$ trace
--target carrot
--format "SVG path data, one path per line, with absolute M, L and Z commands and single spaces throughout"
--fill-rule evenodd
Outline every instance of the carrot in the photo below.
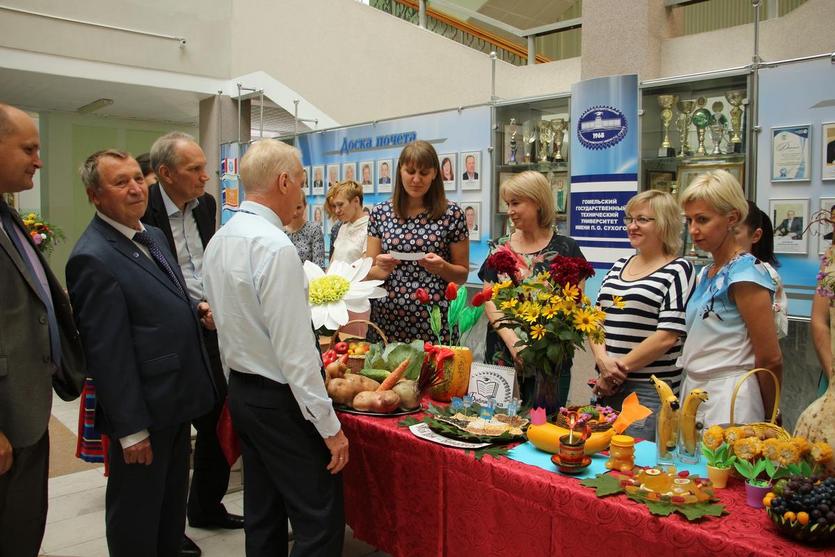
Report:
M 389 376 L 384 379 L 377 391 L 378 392 L 389 390 L 391 390 L 403 376 L 410 363 L 410 358 L 407 358 L 393 370 Z

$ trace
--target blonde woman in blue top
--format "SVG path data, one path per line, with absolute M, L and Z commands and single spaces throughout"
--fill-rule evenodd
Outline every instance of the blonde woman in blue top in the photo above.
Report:
M 707 426 L 728 423 L 730 419 L 730 403 L 735 383 L 751 368 L 764 367 L 774 372 L 780 381 L 782 374 L 782 360 L 772 308 L 775 285 L 768 272 L 758 260 L 737 243 L 735 230 L 747 217 L 748 205 L 739 182 L 728 172 L 720 170 L 700 174 L 683 192 L 680 200 L 685 212 L 690 234 L 695 245 L 711 254 L 714 262 L 704 267 L 699 274 L 686 310 L 687 334 L 681 360 L 686 376 L 682 391 L 682 400 L 692 389 L 701 388 L 708 392 L 710 399 L 700 406 L 698 418 Z M 766 411 L 770 412 L 775 400 L 775 386 L 769 374 L 758 374 L 742 384 L 737 397 L 734 417 L 737 424 L 764 420 Z

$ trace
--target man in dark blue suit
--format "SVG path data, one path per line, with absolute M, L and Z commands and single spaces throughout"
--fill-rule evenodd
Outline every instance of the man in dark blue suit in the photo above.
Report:
M 106 495 L 106 532 L 110 556 L 162 557 L 178 555 L 185 527 L 190 421 L 207 413 L 218 400 L 202 338 L 201 322 L 178 265 L 166 246 L 166 238 L 160 230 L 139 222 L 147 207 L 148 193 L 138 162 L 125 153 L 109 149 L 89 156 L 82 169 L 82 181 L 97 213 L 74 248 L 67 265 L 67 282 L 91 377 L 96 381 L 97 403 L 96 426 L 113 439 L 110 449 L 110 473 Z

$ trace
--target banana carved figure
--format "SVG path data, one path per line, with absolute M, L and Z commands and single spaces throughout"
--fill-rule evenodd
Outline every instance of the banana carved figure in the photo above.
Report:
M 708 400 L 708 393 L 702 389 L 693 389 L 686 398 L 682 406 L 681 415 L 681 436 L 682 446 L 688 455 L 694 455 L 696 451 L 697 438 L 696 417 L 697 410 L 701 403 Z
M 672 459 L 672 453 L 675 449 L 678 443 L 679 425 L 679 411 L 680 407 L 678 399 L 668 384 L 652 375 L 651 379 L 659 396 L 661 403 L 659 413 L 657 417 L 657 426 L 656 441 L 659 459 L 667 461 Z

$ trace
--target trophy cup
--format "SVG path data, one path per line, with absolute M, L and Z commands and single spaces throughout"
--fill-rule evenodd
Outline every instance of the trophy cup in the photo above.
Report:
M 717 121 L 712 122 L 709 127 L 713 148 L 710 154 L 713 155 L 718 155 L 722 154 L 720 146 L 725 134 L 725 126 Z
M 710 125 L 712 118 L 710 111 L 703 107 L 696 109 L 691 118 L 692 123 L 694 124 L 697 130 L 697 134 L 698 144 L 696 152 L 696 156 L 706 156 L 705 142 L 706 128 Z
M 549 122 L 541 120 L 539 130 L 539 139 L 540 143 L 539 156 L 539 162 L 547 162 L 548 160 L 549 149 L 554 138 L 554 131 Z
M 554 135 L 553 161 L 564 161 L 563 157 L 561 153 L 565 130 L 567 126 L 566 120 L 562 118 L 558 118 L 551 121 L 551 125 Z
M 678 157 L 686 157 L 690 150 L 688 138 L 691 120 L 691 114 L 696 106 L 696 101 L 692 100 L 681 100 L 677 102 L 677 107 L 680 113 L 676 123 L 676 128 L 679 132 L 680 142 L 681 148 Z
M 730 111 L 731 119 L 731 129 L 730 140 L 731 146 L 735 151 L 735 146 L 742 143 L 742 139 L 740 135 L 742 128 L 742 119 L 744 108 L 743 108 L 746 92 L 745 90 L 733 90 L 725 93 L 725 97 L 732 106 Z
M 675 152 L 670 141 L 669 134 L 669 129 L 673 114 L 672 109 L 678 98 L 676 95 L 658 95 L 658 103 L 662 110 L 660 115 L 663 129 L 663 138 L 659 152 L 659 156 L 664 157 L 675 155 Z
M 509 156 L 509 164 L 516 164 L 517 160 L 517 151 L 518 147 L 517 140 L 518 127 L 515 118 L 511 118 L 509 126 L 510 130 L 510 136 L 509 145 L 510 149 Z

